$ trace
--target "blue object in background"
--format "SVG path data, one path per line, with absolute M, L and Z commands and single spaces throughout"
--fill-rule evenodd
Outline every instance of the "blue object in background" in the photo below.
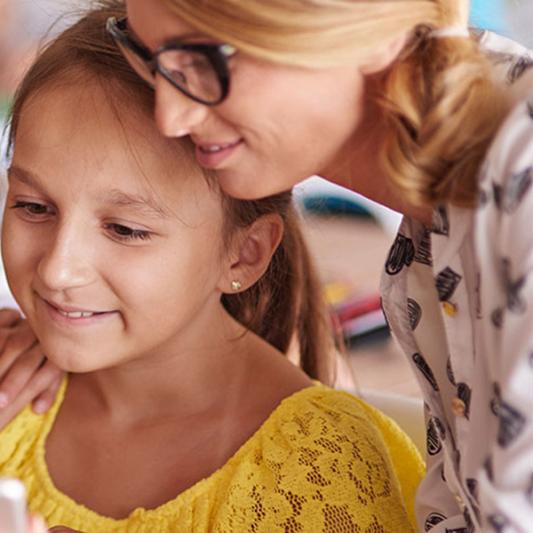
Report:
M 471 9 L 470 24 L 476 28 L 487 29 L 503 34 L 508 34 L 508 29 L 506 15 L 506 11 L 505 0 L 471 0 Z

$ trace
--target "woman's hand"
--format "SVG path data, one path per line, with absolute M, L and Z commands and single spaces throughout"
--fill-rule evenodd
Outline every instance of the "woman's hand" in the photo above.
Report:
M 0 429 L 4 426 L 22 410 L 28 403 L 32 402 L 34 411 L 38 413 L 45 412 L 52 404 L 59 388 L 63 374 L 55 365 L 46 359 L 32 331 L 26 322 L 15 309 L 0 309 Z

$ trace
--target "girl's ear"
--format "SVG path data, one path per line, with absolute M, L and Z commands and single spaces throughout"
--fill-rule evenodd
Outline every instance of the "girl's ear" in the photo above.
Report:
M 274 254 L 280 243 L 283 236 L 284 226 L 281 216 L 277 214 L 269 214 L 261 217 L 250 226 L 241 230 L 234 238 L 228 254 L 228 263 L 220 283 L 220 290 L 224 293 L 235 293 L 244 291 L 256 283 L 266 271 Z
M 368 55 L 364 62 L 359 68 L 360 72 L 364 75 L 369 75 L 376 74 L 387 69 L 398 57 L 406 45 L 408 38 L 408 33 L 387 41 Z

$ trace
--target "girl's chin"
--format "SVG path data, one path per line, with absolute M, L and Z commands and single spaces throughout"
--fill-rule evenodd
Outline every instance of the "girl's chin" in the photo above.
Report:
M 44 353 L 51 354 L 47 356 L 50 361 L 63 371 L 69 373 L 76 373 L 74 374 L 93 372 L 97 370 L 100 370 L 106 366 L 105 364 L 98 364 L 94 353 L 83 353 L 79 352 L 73 354 L 73 350 L 64 350 L 56 346 L 43 346 L 42 343 Z

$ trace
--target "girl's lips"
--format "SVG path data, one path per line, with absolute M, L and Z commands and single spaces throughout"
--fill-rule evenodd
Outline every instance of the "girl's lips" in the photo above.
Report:
M 216 169 L 234 153 L 243 142 L 241 139 L 233 143 L 202 145 L 197 143 L 195 152 L 198 163 L 205 168 Z
M 98 323 L 107 318 L 115 314 L 115 311 L 105 312 L 75 311 L 65 311 L 55 306 L 46 300 L 41 300 L 44 304 L 47 312 L 54 322 L 66 325 L 88 325 Z

